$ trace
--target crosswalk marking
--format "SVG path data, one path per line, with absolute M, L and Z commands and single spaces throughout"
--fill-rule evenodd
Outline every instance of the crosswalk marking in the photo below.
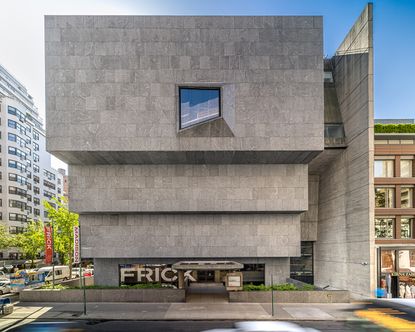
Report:
M 392 310 L 387 310 L 384 308 L 378 308 L 382 310 L 361 310 L 355 311 L 356 316 L 369 320 L 376 324 L 384 327 L 394 332 L 415 331 L 415 323 L 398 317 L 391 316 L 390 312 Z

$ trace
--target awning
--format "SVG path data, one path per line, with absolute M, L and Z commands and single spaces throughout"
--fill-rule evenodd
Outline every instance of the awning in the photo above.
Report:
M 239 270 L 243 268 L 243 264 L 237 262 L 231 261 L 181 261 L 174 264 L 173 263 L 172 268 L 176 270 Z

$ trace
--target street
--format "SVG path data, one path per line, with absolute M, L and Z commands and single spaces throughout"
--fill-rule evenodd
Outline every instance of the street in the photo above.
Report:
M 218 328 L 229 328 L 233 327 L 233 321 L 60 321 L 54 322 L 36 322 L 20 327 L 10 329 L 6 331 L 68 331 L 72 330 L 81 331 L 138 331 L 147 332 L 168 331 L 177 332 L 181 331 L 186 332 L 196 332 Z M 292 322 L 305 327 L 311 327 L 321 331 L 388 331 L 365 321 L 302 321 L 300 322 Z

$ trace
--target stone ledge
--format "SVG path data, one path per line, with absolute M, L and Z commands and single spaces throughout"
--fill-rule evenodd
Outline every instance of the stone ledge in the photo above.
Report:
M 275 303 L 350 303 L 350 296 L 348 291 L 338 290 L 331 290 L 329 291 L 274 291 L 274 299 Z M 239 292 L 229 292 L 229 302 L 250 303 L 270 303 L 272 298 L 271 291 L 243 291 Z
M 179 289 L 86 289 L 86 298 L 87 302 L 119 302 L 152 303 L 170 303 L 185 302 L 185 290 Z M 28 289 L 20 292 L 19 299 L 22 302 L 63 302 L 67 303 L 74 302 L 83 302 L 83 289 L 52 290 Z

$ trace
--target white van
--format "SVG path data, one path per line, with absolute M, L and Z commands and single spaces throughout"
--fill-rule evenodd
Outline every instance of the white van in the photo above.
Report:
M 55 282 L 58 281 L 70 280 L 70 273 L 69 266 L 56 266 L 54 267 L 55 275 Z M 38 272 L 42 272 L 46 274 L 45 279 L 46 282 L 52 282 L 53 280 L 53 267 L 51 266 L 46 266 L 48 267 L 43 267 L 38 270 Z

